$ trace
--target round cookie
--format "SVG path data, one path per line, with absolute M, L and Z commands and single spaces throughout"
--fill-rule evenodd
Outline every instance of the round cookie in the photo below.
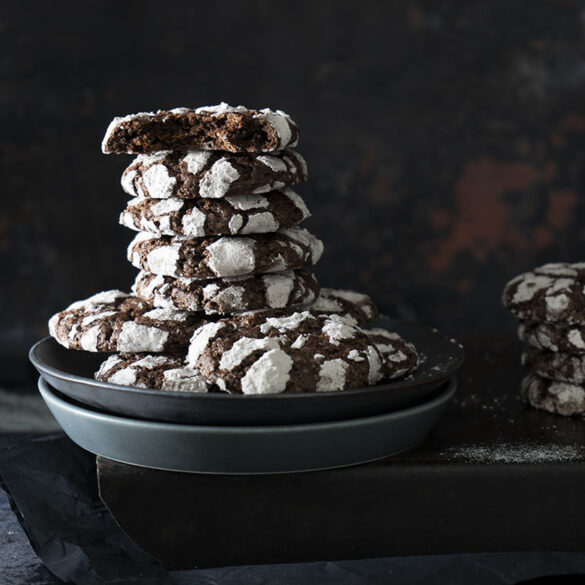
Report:
M 383 379 L 391 379 L 399 377 L 411 372 L 417 369 L 420 363 L 418 354 L 414 346 L 401 338 L 399 334 L 380 328 L 369 329 L 363 330 L 370 340 L 373 342 L 383 358 L 382 365 Z
M 294 227 L 269 234 L 257 234 L 245 236 L 221 236 L 193 239 L 139 233 L 130 244 L 128 250 L 128 260 L 137 268 L 155 274 L 203 279 L 228 277 L 259 273 L 276 272 L 315 264 L 319 259 L 323 250 L 323 243 L 304 228 Z
M 49 332 L 60 344 L 68 348 L 96 352 L 173 352 L 183 350 L 188 346 L 189 340 L 195 330 L 205 322 L 200 314 L 195 314 L 183 311 L 155 308 L 139 298 L 117 290 L 112 290 L 99 293 L 87 299 L 73 303 L 66 309 L 52 316 L 49 322 Z
M 288 392 L 336 391 L 372 385 L 384 377 L 385 371 L 393 376 L 392 363 L 396 363 L 395 371 L 403 370 L 404 363 L 383 357 L 373 341 L 359 328 L 337 316 L 317 316 L 305 311 L 290 314 L 286 317 L 271 317 L 257 313 L 248 313 L 222 320 L 199 329 L 192 338 L 187 358 L 190 367 L 198 368 L 204 377 L 230 393 L 265 394 Z
M 94 375 L 94 379 L 114 384 L 169 391 L 203 393 L 208 392 L 211 386 L 196 370 L 184 367 L 184 355 L 134 353 L 130 354 L 114 354 L 101 364 L 99 369 Z
M 580 324 L 550 323 L 542 323 L 531 321 L 522 321 L 518 328 L 518 335 L 520 340 L 533 347 L 555 352 L 574 353 L 585 353 L 585 325 Z
M 319 292 L 319 286 L 313 274 L 300 269 L 277 273 L 242 276 L 204 281 L 190 278 L 156 275 L 142 271 L 138 273 L 133 289 L 136 295 L 158 307 L 192 311 L 203 311 L 209 314 L 284 308 L 312 302 Z
M 135 198 L 129 201 L 126 208 L 120 215 L 120 223 L 128 228 L 160 235 L 195 237 L 202 237 L 212 235 L 231 235 L 275 232 L 280 229 L 292 227 L 311 215 L 301 197 L 289 188 L 270 193 L 266 196 L 260 195 L 248 195 L 228 196 L 218 200 L 204 199 L 185 200 L 174 198 L 163 199 Z
M 321 292 L 315 302 L 306 308 L 317 314 L 336 314 L 343 317 L 352 323 L 361 326 L 367 325 L 376 319 L 378 312 L 376 306 L 368 295 L 354 291 L 341 289 L 321 288 Z
M 521 393 L 522 399 L 533 407 L 554 413 L 566 416 L 581 415 L 585 414 L 585 388 L 581 385 L 560 382 L 544 378 L 534 374 L 530 374 L 523 379 L 521 386 Z
M 503 301 L 506 307 L 516 316 L 527 320 L 546 322 L 585 323 L 585 263 L 555 263 L 545 265 L 534 270 L 520 275 L 513 279 L 506 285 L 503 295 Z
M 187 150 L 191 149 L 214 150 L 233 152 L 270 152 L 296 146 L 299 134 L 297 126 L 287 114 L 279 110 L 273 111 L 269 109 L 255 110 L 241 106 L 233 107 L 225 103 L 215 106 L 204 106 L 196 109 L 182 108 L 145 113 L 139 113 L 115 118 L 108 127 L 102 143 L 102 151 L 107 154 L 114 153 L 144 154 L 164 150 Z
M 560 353 L 536 349 L 529 346 L 526 346 L 522 353 L 521 358 L 522 364 L 534 372 L 543 377 L 559 381 L 575 383 L 580 384 L 585 382 L 585 354 L 578 354 Z
M 163 151 L 138 156 L 123 173 L 121 180 L 122 187 L 127 193 L 136 197 L 189 199 L 194 198 L 220 198 L 230 195 L 259 194 L 281 189 L 307 180 L 307 166 L 302 156 L 292 149 L 265 155 L 234 154 L 201 150 L 180 151 Z

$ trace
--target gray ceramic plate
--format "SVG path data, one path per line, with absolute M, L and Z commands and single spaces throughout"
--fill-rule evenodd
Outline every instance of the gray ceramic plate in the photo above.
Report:
M 333 422 L 287 425 L 261 426 L 226 426 L 190 425 L 138 420 L 106 414 L 77 405 L 52 391 L 44 379 L 39 378 L 39 390 L 44 400 L 63 429 L 73 441 L 88 451 L 117 461 L 140 466 L 173 471 L 221 474 L 251 474 L 295 472 L 346 466 L 378 459 L 403 451 L 421 442 L 433 427 L 455 392 L 456 380 L 452 378 L 428 400 L 416 406 L 380 415 Z
M 382 382 L 372 387 L 350 390 L 344 392 L 285 394 L 257 396 L 231 395 L 219 392 L 204 394 L 159 391 L 111 384 L 93 379 L 93 375 L 106 355 L 66 349 L 49 336 L 35 344 L 30 352 L 30 359 L 38 371 L 55 389 L 77 402 L 112 414 L 147 420 L 188 424 L 237 425 L 289 424 L 330 421 L 381 414 L 415 404 L 426 397 L 457 372 L 464 359 L 464 351 L 459 344 L 436 330 L 419 325 L 381 318 L 374 325 L 395 331 L 414 344 L 419 352 L 425 359 L 415 373 L 405 378 Z

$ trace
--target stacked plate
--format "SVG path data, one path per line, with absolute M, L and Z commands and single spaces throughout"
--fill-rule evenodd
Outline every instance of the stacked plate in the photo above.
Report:
M 104 355 L 65 349 L 49 336 L 39 342 L 30 350 L 30 359 L 41 375 L 39 389 L 50 410 L 72 440 L 89 451 L 117 461 L 146 467 L 187 472 L 235 474 L 292 472 L 338 467 L 379 459 L 405 450 L 421 442 L 433 427 L 455 392 L 455 374 L 464 360 L 463 347 L 435 330 L 387 319 L 380 319 L 375 325 L 396 332 L 414 344 L 424 360 L 415 373 L 405 378 L 365 388 L 340 392 L 250 396 L 219 393 L 198 394 L 142 389 L 96 381 L 92 376 Z

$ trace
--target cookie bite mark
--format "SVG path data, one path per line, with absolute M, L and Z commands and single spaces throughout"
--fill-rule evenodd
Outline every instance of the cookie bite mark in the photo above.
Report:
M 208 106 L 195 109 L 183 108 L 136 114 L 116 118 L 110 123 L 102 143 L 102 152 L 109 153 L 145 154 L 163 150 L 187 150 L 191 149 L 216 150 L 231 152 L 268 152 L 281 150 L 287 147 L 296 145 L 298 141 L 298 128 L 288 115 L 279 110 L 250 110 L 241 106 L 233 107 L 223 103 L 218 106 Z

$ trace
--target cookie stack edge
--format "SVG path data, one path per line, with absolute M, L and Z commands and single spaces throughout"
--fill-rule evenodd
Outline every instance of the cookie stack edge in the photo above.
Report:
M 566 416 L 585 415 L 585 263 L 549 263 L 513 278 L 504 288 L 503 301 L 512 314 L 519 318 L 518 337 L 524 344 L 520 362 L 529 370 L 521 385 L 521 398 L 535 408 Z

